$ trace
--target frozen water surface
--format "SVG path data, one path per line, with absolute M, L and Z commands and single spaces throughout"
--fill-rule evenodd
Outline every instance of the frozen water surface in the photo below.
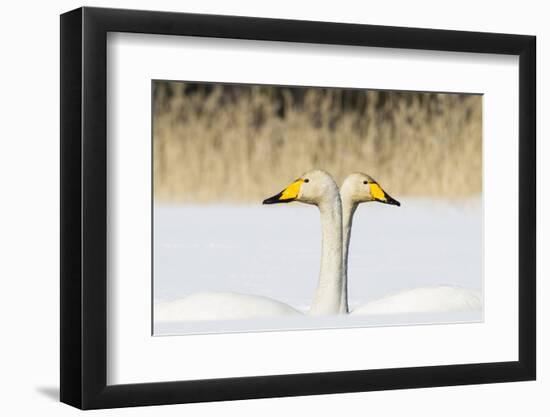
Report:
M 156 205 L 154 209 L 154 302 L 158 303 L 183 298 L 196 292 L 213 291 L 227 291 L 265 296 L 288 304 L 304 312 L 308 310 L 318 278 L 320 258 L 320 220 L 317 208 L 296 203 L 270 206 L 170 206 Z M 433 200 L 403 200 L 401 207 L 372 203 L 361 204 L 354 218 L 348 273 L 350 309 L 393 293 L 408 289 L 436 285 L 451 285 L 482 291 L 482 206 L 480 200 L 453 202 Z M 235 331 L 290 329 L 481 321 L 482 311 L 451 313 L 319 318 L 301 317 L 238 321 L 154 323 L 155 335 Z

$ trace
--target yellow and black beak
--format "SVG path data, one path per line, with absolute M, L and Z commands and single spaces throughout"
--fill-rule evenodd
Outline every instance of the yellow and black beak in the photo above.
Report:
M 371 194 L 375 201 L 387 204 L 393 205 L 400 206 L 400 202 L 394 199 L 381 188 L 376 182 L 371 182 L 373 183 L 369 183 L 370 187 Z
M 301 188 L 301 186 L 304 181 L 303 179 L 298 179 L 291 184 L 279 193 L 271 197 L 264 200 L 262 204 L 271 204 L 284 203 L 288 203 L 297 199 Z

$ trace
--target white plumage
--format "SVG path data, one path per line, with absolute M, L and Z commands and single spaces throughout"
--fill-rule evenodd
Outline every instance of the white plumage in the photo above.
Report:
M 319 280 L 310 309 L 310 314 L 336 314 L 342 312 L 341 297 L 342 268 L 341 257 L 342 249 L 341 208 L 338 187 L 330 175 L 323 171 L 315 170 L 306 173 L 278 194 L 265 200 L 263 204 L 271 204 L 297 201 L 317 206 L 320 211 L 322 230 L 322 248 Z M 195 293 L 181 300 L 155 303 L 155 321 L 233 320 L 296 315 L 304 314 L 284 303 L 263 296 L 224 292 Z
M 432 287 L 424 287 L 405 290 L 398 293 L 389 295 L 354 309 L 351 314 L 356 315 L 369 314 L 367 315 L 390 314 L 417 313 L 466 311 L 481 309 L 481 295 L 478 291 L 462 288 L 450 286 L 436 286 Z
M 183 299 L 159 303 L 155 305 L 154 317 L 155 321 L 165 321 L 169 322 L 182 320 L 191 321 L 230 319 L 236 320 L 240 319 L 263 318 L 278 316 L 303 315 L 299 311 L 284 303 L 262 296 L 228 292 L 206 292 L 193 294 Z
M 364 314 L 374 315 L 379 314 L 389 314 L 470 311 L 480 310 L 482 306 L 482 299 L 480 291 L 450 286 L 431 286 L 405 290 L 370 302 L 353 310 L 351 314 L 357 315 Z M 344 288 L 347 288 L 347 267 L 353 217 L 357 208 L 360 203 L 374 201 L 399 206 L 401 204 L 388 195 L 371 176 L 361 173 L 352 173 L 345 179 L 340 191 L 343 210 L 343 276 Z M 342 297 L 347 301 L 347 293 L 343 292 Z M 375 244 L 375 237 L 372 238 Z

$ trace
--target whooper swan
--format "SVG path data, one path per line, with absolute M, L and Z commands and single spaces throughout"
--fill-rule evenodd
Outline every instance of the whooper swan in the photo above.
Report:
M 417 288 L 403 291 L 368 303 L 355 309 L 351 314 L 388 314 L 411 313 L 442 312 L 477 310 L 481 309 L 481 297 L 478 291 L 450 286 L 434 286 Z M 399 206 L 400 203 L 387 194 L 373 178 L 363 173 L 349 174 L 342 185 L 340 192 L 342 202 L 343 218 L 343 285 L 342 298 L 347 304 L 347 276 L 348 256 L 353 218 L 355 211 L 360 203 L 374 201 Z
M 322 253 L 320 274 L 318 284 L 310 310 L 310 314 L 329 314 L 343 312 L 340 302 L 342 275 L 341 253 L 342 249 L 341 208 L 338 187 L 330 175 L 322 171 L 311 171 L 302 176 L 276 195 L 265 200 L 263 204 L 287 203 L 293 201 L 297 201 L 318 206 L 321 214 L 322 232 Z M 262 296 L 224 292 L 207 292 L 193 294 L 181 300 L 157 303 L 155 307 L 155 321 L 231 320 L 283 316 L 302 315 L 302 313 L 287 304 Z
M 319 208 L 322 228 L 321 259 L 320 273 L 317 288 L 309 311 L 310 315 L 322 315 L 347 313 L 347 304 L 344 303 L 341 295 L 343 287 L 342 248 L 342 211 L 339 190 L 332 177 L 326 172 L 319 170 L 314 170 L 303 175 L 280 193 L 263 201 L 264 204 L 286 203 L 294 201 L 315 205 Z

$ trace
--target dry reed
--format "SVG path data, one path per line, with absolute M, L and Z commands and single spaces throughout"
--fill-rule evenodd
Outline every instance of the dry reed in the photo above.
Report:
M 154 98 L 153 136 L 154 144 L 154 188 L 156 201 L 198 203 L 221 202 L 257 202 L 281 189 L 284 185 L 304 172 L 314 168 L 325 169 L 339 182 L 349 173 L 359 171 L 369 173 L 393 196 L 419 196 L 459 198 L 480 194 L 482 185 L 482 97 L 477 95 L 388 92 L 315 88 L 301 89 L 299 101 L 293 94 L 293 89 L 267 86 L 239 86 L 229 95 L 225 86 L 213 84 L 205 88 L 197 88 L 197 84 L 156 82 Z M 350 105 L 350 93 L 354 98 Z

